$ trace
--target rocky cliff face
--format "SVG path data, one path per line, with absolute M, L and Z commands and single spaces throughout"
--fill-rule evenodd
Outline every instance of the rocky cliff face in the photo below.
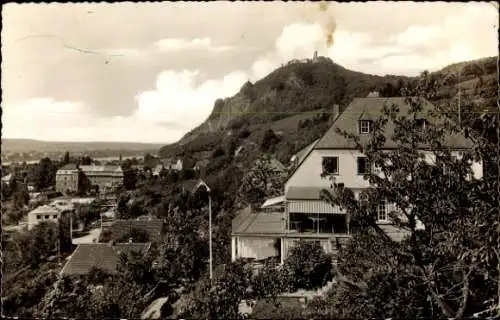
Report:
M 187 144 L 203 134 L 220 132 L 230 127 L 232 123 L 245 119 L 251 124 L 272 122 L 301 112 L 329 108 L 335 103 L 344 104 L 354 97 L 368 94 L 372 89 L 381 85 L 386 81 L 387 77 L 374 76 L 348 70 L 338 65 L 326 58 L 319 58 L 313 61 L 293 61 L 279 68 L 254 84 L 249 82 L 245 83 L 235 96 L 224 99 L 218 99 L 215 103 L 212 113 L 205 122 L 187 134 L 177 143 L 173 145 L 180 146 Z M 406 77 L 394 77 L 397 78 L 406 79 Z

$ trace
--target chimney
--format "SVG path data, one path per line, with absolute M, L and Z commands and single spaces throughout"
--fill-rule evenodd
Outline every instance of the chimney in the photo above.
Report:
M 339 104 L 334 104 L 333 106 L 332 115 L 332 119 L 335 120 L 339 116 L 340 112 L 340 108 Z
M 313 60 L 316 61 L 318 57 L 318 53 L 319 52 L 315 51 L 314 52 Z

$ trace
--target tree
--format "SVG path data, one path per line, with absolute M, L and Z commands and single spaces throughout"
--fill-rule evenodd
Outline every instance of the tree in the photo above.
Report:
M 279 138 L 274 132 L 271 128 L 265 132 L 261 144 L 261 150 L 264 152 L 271 152 L 274 150 L 274 146 L 278 143 L 280 139 Z
M 14 191 L 13 197 L 14 199 L 14 204 L 15 208 L 21 209 L 25 207 L 24 206 L 28 205 L 30 198 L 29 194 L 26 188 L 18 188 L 18 190 Z
M 152 167 L 155 165 L 153 164 L 156 159 L 156 158 L 149 153 L 146 153 L 144 156 L 144 164 L 149 166 Z
M 122 194 L 122 195 L 119 196 L 118 201 L 117 207 L 117 211 L 119 215 L 126 215 L 128 212 L 128 203 L 130 199 L 130 197 Z
M 131 238 L 132 242 L 135 242 L 144 243 L 149 241 L 149 236 L 147 232 L 143 230 L 134 228 L 132 228 L 132 229 L 121 237 L 121 238 L 117 241 L 121 243 L 124 242 L 128 242 Z
M 90 191 L 91 187 L 91 181 L 83 171 L 79 169 L 78 172 L 78 189 L 77 194 L 80 195 L 84 195 L 88 193 Z
M 52 222 L 43 222 L 36 225 L 26 233 L 20 233 L 15 235 L 12 240 L 12 249 L 16 251 L 12 254 L 18 257 L 17 262 L 17 267 L 20 268 L 24 266 L 28 266 L 35 269 L 39 267 L 40 262 L 47 258 L 57 250 L 59 232 L 56 224 Z
M 131 190 L 135 189 L 137 182 L 137 170 L 134 170 L 130 165 L 128 166 L 124 166 L 123 169 L 123 176 L 124 174 L 123 181 L 123 185 L 126 190 Z
M 287 258 L 284 263 L 284 267 L 290 274 L 293 280 L 293 287 L 296 289 L 313 289 L 321 287 L 332 279 L 332 263 L 331 259 L 324 251 L 318 243 L 302 241 L 292 248 Z
M 91 165 L 93 161 L 93 159 L 89 156 L 85 155 L 85 156 L 80 157 L 78 161 L 78 164 L 81 165 Z
M 358 147 L 378 169 L 366 176 L 373 188 L 367 190 L 362 201 L 357 200 L 353 191 L 333 183 L 333 193 L 323 192 L 324 199 L 347 210 L 352 225 L 357 231 L 350 244 L 339 253 L 338 277 L 342 282 L 332 293 L 331 299 L 339 302 L 330 308 L 334 317 L 455 318 L 469 317 L 477 313 L 499 316 L 500 281 L 499 244 L 498 181 L 477 180 L 473 178 L 470 166 L 472 160 L 484 159 L 494 152 L 498 153 L 498 134 L 495 139 L 476 132 L 471 134 L 477 146 L 473 149 L 464 151 L 462 159 L 453 159 L 444 142 L 448 134 L 456 134 L 463 131 L 455 123 L 444 118 L 438 109 L 433 115 L 436 120 L 422 129 L 417 120 L 423 113 L 423 101 L 419 97 L 433 97 L 435 85 L 424 73 L 417 87 L 417 92 L 409 95 L 418 98 L 407 98 L 407 103 L 412 107 L 408 116 L 400 116 L 395 106 L 387 106 L 382 115 L 374 124 L 374 135 L 369 143 L 361 145 L 357 137 L 346 132 L 340 132 L 347 138 L 357 143 Z M 401 242 L 393 241 L 376 222 L 377 206 L 381 200 L 389 200 L 398 209 L 389 215 L 396 227 L 406 230 L 407 235 Z M 395 128 L 392 138 L 398 145 L 396 152 L 387 152 L 381 148 L 385 140 L 383 129 L 389 121 Z M 427 162 L 419 148 L 422 145 L 432 146 L 435 162 Z M 485 125 L 498 128 L 498 119 Z M 418 228 L 418 221 L 422 222 L 424 228 Z
M 249 204 L 256 204 L 262 202 L 267 197 L 272 197 L 280 195 L 286 178 L 283 173 L 278 171 L 272 166 L 270 157 L 264 156 L 256 161 L 251 169 L 247 171 L 243 177 L 238 193 L 240 199 Z
M 21 273 L 13 280 L 6 280 L 6 275 L 2 273 L 2 316 L 26 318 L 36 318 L 37 305 L 57 279 L 57 272 L 49 268 L 43 266 L 39 269 L 34 270 L 28 269 L 29 270 L 18 269 Z
M 70 162 L 70 156 L 68 151 L 67 150 L 64 154 L 63 158 L 62 163 L 63 166 L 69 164 Z
M 223 149 L 221 148 L 223 147 L 219 147 L 215 149 L 212 154 L 212 158 L 215 158 L 220 157 L 225 155 L 225 153 Z
M 266 299 L 273 301 L 277 295 L 294 289 L 293 274 L 289 272 L 291 270 L 286 268 L 281 269 L 277 261 L 267 261 L 257 274 L 252 277 L 251 282 L 252 294 L 255 299 Z
M 50 159 L 51 158 L 45 157 L 40 160 L 39 164 L 35 183 L 38 190 L 42 190 L 51 186 L 55 186 L 55 176 L 57 169 Z
M 166 178 L 168 174 L 168 171 L 163 165 L 159 173 L 160 178 L 164 179 L 165 178 Z
M 239 314 L 239 304 L 250 296 L 248 290 L 250 284 L 251 274 L 252 270 L 241 261 L 237 261 L 230 264 L 221 266 L 217 273 L 216 272 L 213 280 L 205 278 L 198 284 L 194 292 L 192 300 L 187 312 L 183 317 L 201 319 L 241 319 L 243 315 Z

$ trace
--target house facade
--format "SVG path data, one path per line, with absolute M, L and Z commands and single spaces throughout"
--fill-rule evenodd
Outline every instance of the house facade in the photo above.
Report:
M 63 193 L 72 193 L 78 191 L 79 179 L 79 172 L 78 168 L 76 164 L 68 164 L 59 169 L 56 173 L 56 191 Z
M 364 179 L 364 175 L 373 169 L 354 143 L 338 133 L 337 129 L 354 134 L 359 137 L 361 145 L 368 142 L 371 136 L 374 120 L 381 115 L 384 106 L 393 104 L 397 105 L 401 113 L 407 112 L 410 108 L 403 98 L 380 98 L 375 96 L 355 99 L 336 119 L 331 128 L 319 139 L 305 149 L 300 156 L 295 158 L 295 166 L 284 186 L 283 212 L 281 216 L 284 223 L 283 232 L 275 237 L 280 238 L 281 246 L 280 253 L 282 261 L 287 257 L 289 250 L 298 240 L 317 241 L 327 253 L 336 254 L 337 244 L 343 245 L 351 236 L 350 222 L 347 212 L 320 199 L 320 191 L 331 188 L 333 176 L 334 182 L 352 190 L 358 199 L 362 191 L 371 187 L 368 181 Z M 386 201 L 382 201 L 377 207 L 378 224 L 392 238 L 396 241 L 402 240 L 409 231 L 397 227 L 390 220 L 390 213 L 396 211 L 395 205 Z M 451 151 L 452 155 L 460 158 L 461 152 L 472 147 L 472 143 L 462 135 L 446 137 L 446 145 Z M 482 163 L 472 163 L 473 176 L 477 179 L 482 178 Z M 383 149 L 389 153 L 398 147 L 392 140 L 387 138 Z M 422 149 L 426 161 L 435 161 L 433 152 Z M 388 137 L 392 136 L 393 129 L 389 124 L 385 131 Z M 234 258 L 245 257 L 235 251 Z M 427 108 L 434 107 L 428 102 L 424 102 Z M 276 212 L 277 217 L 281 213 Z M 426 227 L 420 224 L 419 227 Z
M 184 168 L 182 159 L 164 159 L 162 162 L 164 166 L 167 170 L 180 171 L 184 170 L 182 169 Z
M 100 193 L 104 193 L 115 190 L 123 184 L 124 174 L 120 165 L 84 165 L 78 166 L 75 164 L 68 164 L 57 171 L 56 176 L 56 191 L 63 193 L 73 193 L 78 191 L 79 184 L 82 183 L 80 173 L 83 173 L 90 183 L 91 186 L 97 186 Z
M 44 206 L 40 206 L 36 208 L 28 213 L 28 230 L 30 230 L 40 223 L 45 222 L 51 222 L 58 223 L 60 216 L 61 218 L 62 211 L 57 208 L 53 206 L 46 205 Z
M 100 193 L 112 192 L 118 188 L 123 185 L 124 175 L 123 171 L 120 165 L 83 165 L 79 167 L 89 181 L 92 186 L 97 186 Z

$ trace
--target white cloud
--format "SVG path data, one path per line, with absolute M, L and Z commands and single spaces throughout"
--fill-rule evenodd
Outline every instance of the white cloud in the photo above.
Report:
M 211 112 L 214 102 L 218 98 L 222 98 L 233 95 L 238 91 L 243 83 L 248 80 L 247 75 L 242 72 L 234 72 L 227 75 L 221 79 L 210 80 L 197 85 L 196 82 L 200 75 L 200 71 L 184 70 L 180 72 L 176 72 L 172 70 L 167 70 L 158 75 L 155 90 L 140 93 L 136 98 L 138 103 L 138 108 L 134 115 L 143 120 L 153 123 L 176 123 L 187 131 L 207 118 Z
M 22 138 L 39 139 L 51 141 L 137 141 L 166 143 L 176 141 L 185 133 L 185 129 L 156 124 L 153 122 L 142 119 L 134 115 L 126 117 L 99 118 L 92 115 L 82 102 L 58 101 L 48 98 L 40 98 L 28 100 L 20 104 L 2 106 L 3 136 L 11 138 Z
M 310 58 L 315 50 L 326 48 L 326 36 L 323 31 L 321 26 L 318 24 L 293 24 L 291 25 L 285 26 L 281 35 L 276 42 L 276 53 L 279 59 L 285 62 L 293 59 Z
M 400 45 L 410 47 L 427 43 L 435 38 L 441 31 L 439 26 L 410 26 L 404 31 L 392 37 L 393 41 Z
M 158 52 L 165 53 L 193 50 L 207 50 L 217 52 L 233 50 L 233 46 L 220 46 L 212 44 L 211 38 L 205 37 L 203 38 L 186 39 L 182 38 L 167 38 L 159 40 L 154 43 L 154 47 Z

